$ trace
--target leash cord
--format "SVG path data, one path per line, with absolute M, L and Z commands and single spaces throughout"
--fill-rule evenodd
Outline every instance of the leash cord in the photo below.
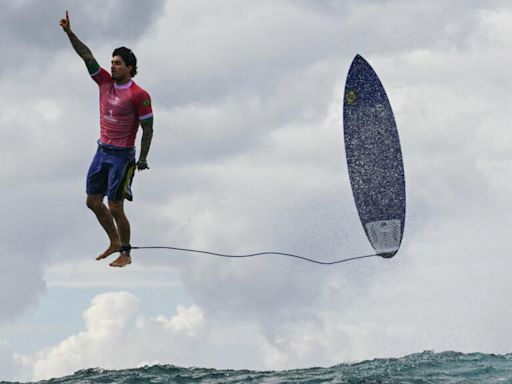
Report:
M 166 246 L 131 246 L 130 249 L 162 249 L 180 251 L 211 255 L 220 257 L 231 258 L 246 258 L 259 256 L 266 255 L 278 255 L 300 259 L 309 262 L 324 265 L 331 265 L 366 258 L 380 256 L 382 255 L 376 254 L 366 255 L 348 258 L 332 261 L 320 261 L 297 255 L 288 253 L 276 252 L 264 252 L 251 254 L 241 255 L 231 255 L 199 250 Z

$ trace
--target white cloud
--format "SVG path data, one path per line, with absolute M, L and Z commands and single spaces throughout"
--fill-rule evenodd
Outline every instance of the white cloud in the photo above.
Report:
M 25 365 L 24 373 L 32 372 L 30 379 L 39 380 L 67 375 L 84 368 L 97 367 L 108 369 L 120 369 L 158 363 L 188 366 L 270 369 L 280 369 L 296 367 L 305 364 L 333 364 L 352 355 L 350 346 L 356 341 L 351 334 L 338 323 L 335 316 L 302 321 L 287 320 L 270 339 L 258 323 L 250 320 L 234 321 L 216 316 L 206 318 L 203 310 L 195 304 L 189 307 L 178 306 L 176 314 L 170 317 L 159 315 L 153 318 L 146 318 L 141 314 L 139 299 L 126 292 L 111 292 L 97 295 L 84 313 L 85 329 L 55 345 L 30 356 L 17 356 Z M 355 357 L 366 356 L 362 352 Z
M 184 361 L 180 354 L 190 355 L 188 348 L 197 347 L 202 343 L 204 320 L 202 311 L 196 306 L 185 307 L 179 306 L 175 315 L 169 318 L 162 315 L 147 319 L 141 314 L 139 300 L 134 296 L 126 292 L 110 292 L 96 296 L 89 307 L 84 313 L 85 329 L 77 334 L 70 336 L 58 345 L 39 352 L 31 357 L 32 363 L 33 381 L 66 375 L 87 367 L 100 367 L 108 369 L 118 369 L 138 366 L 149 361 Z
M 203 320 L 203 313 L 197 306 L 187 307 L 182 306 L 178 306 L 177 311 L 177 315 L 169 319 L 164 316 L 158 316 L 155 320 L 163 324 L 164 328 L 178 334 L 183 333 L 190 336 L 195 336 L 202 324 Z
M 120 362 L 114 358 L 125 338 L 125 333 L 128 321 L 138 308 L 138 299 L 127 293 L 122 292 L 118 293 L 108 293 L 97 296 L 84 314 L 85 330 L 76 335 L 69 337 L 57 346 L 37 354 L 34 359 L 33 375 L 35 380 L 66 375 L 85 367 L 92 367 L 104 365 L 105 360 L 109 362 L 105 367 L 116 366 Z

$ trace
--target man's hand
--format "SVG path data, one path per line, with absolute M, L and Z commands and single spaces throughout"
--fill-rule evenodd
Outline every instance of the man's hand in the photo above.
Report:
M 137 169 L 140 171 L 145 169 L 149 169 L 149 167 L 146 160 L 140 159 L 139 160 L 137 163 Z
M 60 20 L 59 24 L 67 34 L 68 33 L 71 31 L 70 25 L 70 21 L 69 18 L 68 11 L 66 11 L 65 20 L 64 18 Z

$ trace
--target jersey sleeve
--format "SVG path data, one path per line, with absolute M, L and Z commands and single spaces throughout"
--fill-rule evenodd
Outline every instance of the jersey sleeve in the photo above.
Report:
M 111 81 L 111 77 L 110 75 L 104 68 L 98 67 L 98 68 L 95 72 L 91 73 L 90 74 L 90 75 L 95 82 L 99 85 Z
M 147 120 L 153 118 L 153 114 L 151 100 L 149 93 L 142 89 L 136 94 L 134 102 L 135 102 L 135 106 L 139 120 L 140 121 Z

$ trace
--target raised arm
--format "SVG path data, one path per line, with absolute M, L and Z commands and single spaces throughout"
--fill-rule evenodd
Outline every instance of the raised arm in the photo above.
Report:
M 78 38 L 72 31 L 70 26 L 70 22 L 68 12 L 67 10 L 64 18 L 60 20 L 59 24 L 67 35 L 74 49 L 77 53 L 84 61 L 90 73 L 96 72 L 99 68 L 99 66 L 93 55 L 91 51 L 85 44 L 81 42 Z

